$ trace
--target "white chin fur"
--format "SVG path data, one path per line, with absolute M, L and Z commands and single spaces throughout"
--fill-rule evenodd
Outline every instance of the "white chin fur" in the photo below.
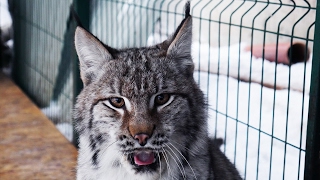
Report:
M 127 161 L 127 157 L 120 154 L 118 148 L 116 144 L 112 145 L 105 151 L 101 150 L 99 157 L 99 163 L 97 167 L 93 166 L 91 162 L 92 158 L 94 152 L 90 150 L 90 144 L 89 140 L 85 137 L 79 137 L 80 144 L 79 151 L 78 163 L 77 180 L 103 180 L 107 179 L 122 180 L 128 179 L 133 180 L 156 180 L 160 179 L 159 174 L 157 173 L 149 173 L 137 174 L 132 168 L 133 166 Z M 114 162 L 120 161 L 120 166 L 114 166 Z

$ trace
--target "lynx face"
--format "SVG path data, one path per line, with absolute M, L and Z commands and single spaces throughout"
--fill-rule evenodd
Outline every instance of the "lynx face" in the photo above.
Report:
M 189 11 L 189 4 L 187 4 L 186 16 L 172 37 L 160 44 L 150 47 L 117 50 L 103 44 L 95 37 L 81 27 L 77 27 L 75 35 L 75 45 L 80 62 L 81 78 L 84 84 L 84 88 L 78 97 L 74 113 L 74 117 L 79 135 L 78 179 L 165 179 L 193 177 L 204 175 L 204 180 L 207 172 L 201 172 L 204 163 L 207 167 L 209 157 L 206 143 L 207 133 L 206 108 L 202 92 L 200 91 L 193 78 L 193 64 L 191 56 L 192 26 L 192 21 Z M 191 165 L 191 159 L 198 161 L 196 165 Z

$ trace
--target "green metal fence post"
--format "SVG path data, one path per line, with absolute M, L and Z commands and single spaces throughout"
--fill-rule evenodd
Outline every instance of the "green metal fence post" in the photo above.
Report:
M 89 30 L 90 22 L 90 0 L 74 0 L 73 2 L 75 10 L 78 15 L 83 27 L 88 30 Z M 76 100 L 76 96 L 79 94 L 83 87 L 83 84 L 80 78 L 79 63 L 78 57 L 76 55 L 74 61 L 74 85 L 74 92 L 75 98 L 74 96 L 74 101 Z M 78 145 L 78 135 L 74 130 L 73 142 L 77 147 Z
M 320 5 L 318 2 L 317 4 L 316 19 L 315 26 L 314 43 L 312 65 L 312 71 L 310 93 L 309 107 L 308 122 L 307 131 L 306 154 L 305 168 L 304 179 L 307 180 L 318 180 L 320 177 L 320 85 L 320 55 L 319 51 L 320 41 Z

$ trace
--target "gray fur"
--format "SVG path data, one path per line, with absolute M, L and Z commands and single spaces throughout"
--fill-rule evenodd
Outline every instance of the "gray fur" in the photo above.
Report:
M 189 3 L 187 3 L 186 12 L 186 17 L 172 37 L 162 43 L 151 47 L 133 48 L 118 50 L 113 49 L 104 44 L 84 29 L 78 27 L 75 34 L 75 45 L 80 61 L 81 77 L 85 85 L 76 102 L 74 113 L 74 117 L 79 135 L 79 151 L 77 179 L 137 179 L 141 180 L 164 179 L 241 179 L 237 171 L 221 151 L 216 143 L 208 137 L 207 126 L 207 107 L 203 94 L 193 78 L 193 65 L 191 55 L 192 29 L 192 19 L 189 13 Z M 134 153 L 152 150 L 155 163 L 147 165 L 138 165 L 131 161 Z M 155 98 L 162 94 L 170 94 L 170 99 L 164 105 L 156 105 Z M 110 99 L 115 97 L 124 99 L 125 105 L 119 109 L 110 103 Z M 141 132 L 148 135 L 147 143 L 143 146 L 133 137 Z

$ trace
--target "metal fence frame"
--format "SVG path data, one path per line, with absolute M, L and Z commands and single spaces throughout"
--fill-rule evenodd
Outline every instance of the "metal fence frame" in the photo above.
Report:
M 320 116 L 320 59 L 320 54 L 318 48 L 320 45 L 320 3 L 318 0 L 317 6 L 315 26 L 313 57 L 312 71 L 311 82 L 310 95 L 308 120 L 307 133 L 305 170 L 305 176 L 304 176 L 306 180 L 314 180 L 319 179 L 320 175 Z

